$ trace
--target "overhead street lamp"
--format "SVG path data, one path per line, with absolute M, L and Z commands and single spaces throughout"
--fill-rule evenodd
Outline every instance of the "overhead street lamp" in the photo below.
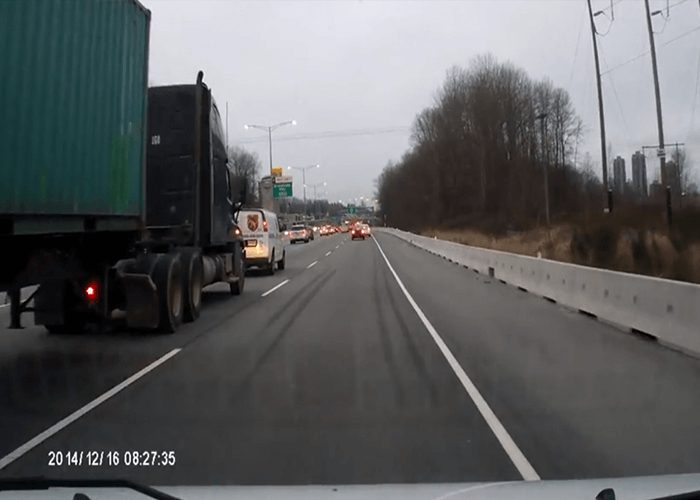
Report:
M 244 125 L 244 129 L 249 130 L 247 129 L 253 128 L 269 132 L 268 133 L 269 149 L 270 175 L 272 175 L 272 132 L 278 128 L 286 125 L 290 125 L 294 126 L 298 123 L 294 120 L 290 120 L 271 125 L 264 125 L 248 124 Z
M 288 170 L 292 169 L 302 171 L 303 196 L 304 206 L 306 212 L 306 181 L 305 179 L 307 170 L 315 168 L 320 168 L 320 164 L 313 164 L 315 165 L 301 166 L 288 166 L 287 168 Z

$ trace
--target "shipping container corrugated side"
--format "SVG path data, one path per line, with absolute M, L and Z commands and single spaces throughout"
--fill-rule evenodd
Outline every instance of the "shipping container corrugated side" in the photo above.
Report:
M 0 5 L 0 166 L 0 217 L 35 218 L 57 221 L 63 216 L 89 216 L 95 219 L 115 217 L 142 221 L 144 216 L 146 111 L 150 12 L 134 0 L 1 0 Z

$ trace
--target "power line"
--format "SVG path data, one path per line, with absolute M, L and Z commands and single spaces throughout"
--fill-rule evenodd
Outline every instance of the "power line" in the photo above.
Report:
M 677 6 L 685 3 L 689 0 L 681 0 L 677 2 L 676 3 L 671 5 L 666 8 L 669 9 L 669 10 L 676 7 Z
M 585 14 L 586 14 L 585 10 L 582 10 L 581 23 L 580 21 L 579 31 L 577 36 L 577 40 L 574 54 L 572 67 L 571 70 L 569 83 L 567 88 L 571 88 L 571 83 L 572 85 L 575 70 L 576 66 L 577 57 L 580 43 L 580 39 L 583 27 L 585 23 L 586 18 Z
M 607 36 L 611 30 L 612 25 L 613 23 L 613 19 L 610 19 L 610 21 L 607 30 L 603 33 L 599 32 L 596 27 L 595 31 L 598 36 L 603 37 Z
M 625 131 L 625 137 L 628 144 L 630 143 L 630 139 L 629 128 L 622 108 L 621 103 L 611 74 L 608 78 L 611 84 L 613 90 L 613 94 L 615 98 L 622 120 Z M 607 63 L 602 49 L 600 53 L 602 58 L 604 66 L 607 68 Z
M 374 128 L 347 130 L 333 130 L 311 133 L 280 136 L 275 139 L 276 142 L 286 141 L 307 140 L 344 137 L 367 135 L 375 135 L 404 132 L 410 131 L 411 126 L 397 126 L 393 127 Z M 267 136 L 258 136 L 252 138 L 238 140 L 239 143 L 253 143 L 267 141 Z
M 662 19 L 664 20 L 663 25 L 661 29 L 657 31 L 653 31 L 654 34 L 661 34 L 665 31 L 668 21 L 669 15 L 664 16 L 663 13 L 663 11 L 658 11 L 662 13 L 661 14 Z
M 599 10 L 603 11 L 611 10 L 615 7 L 614 6 L 622 2 L 624 0 L 618 0 L 614 2 L 612 2 L 609 6 Z
M 601 74 L 601 76 L 605 75 L 637 60 L 645 56 L 650 54 L 649 50 L 646 51 L 624 62 L 610 68 Z M 661 47 L 666 46 L 688 35 L 700 30 L 700 26 L 692 29 L 685 32 L 680 35 L 661 44 L 658 46 Z

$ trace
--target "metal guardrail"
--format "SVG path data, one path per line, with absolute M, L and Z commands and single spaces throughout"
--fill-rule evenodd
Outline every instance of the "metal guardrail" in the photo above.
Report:
M 396 229 L 384 228 L 380 230 L 394 235 L 414 245 L 464 266 L 495 277 L 501 281 L 569 307 L 639 333 L 650 335 L 662 342 L 693 354 L 700 355 L 700 285 L 601 269 L 469 246 L 414 234 Z

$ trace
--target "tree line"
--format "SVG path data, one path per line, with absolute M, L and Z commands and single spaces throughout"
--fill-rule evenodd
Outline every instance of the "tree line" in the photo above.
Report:
M 419 112 L 413 123 L 410 148 L 399 161 L 386 166 L 377 181 L 377 194 L 382 213 L 389 225 L 412 229 L 439 226 L 477 226 L 492 230 L 525 229 L 544 222 L 545 208 L 544 172 L 548 173 L 550 210 L 553 219 L 573 213 L 602 209 L 602 187 L 590 164 L 576 169 L 579 142 L 583 131 L 582 120 L 577 116 L 567 90 L 555 87 L 549 80 L 533 80 L 521 69 L 509 63 L 501 63 L 489 54 L 475 58 L 467 68 L 455 67 L 449 70 L 432 106 Z
M 331 202 L 325 199 L 309 200 L 306 203 L 301 199 L 294 197 L 281 200 L 279 205 L 281 213 L 286 213 L 303 214 L 319 218 L 342 216 L 347 211 L 343 204 L 336 202 Z

